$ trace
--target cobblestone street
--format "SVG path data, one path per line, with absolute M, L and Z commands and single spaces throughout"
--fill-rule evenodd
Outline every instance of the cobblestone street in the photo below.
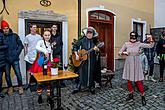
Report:
M 125 99 L 128 93 L 126 85 L 126 81 L 121 79 L 122 72 L 123 71 L 119 70 L 115 72 L 115 77 L 112 82 L 113 86 L 113 88 L 107 87 L 103 87 L 100 89 L 98 88 L 95 95 L 90 94 L 92 93 L 86 92 L 82 92 L 75 94 L 71 94 L 73 86 L 73 84 L 66 85 L 68 86 L 64 88 L 62 88 L 62 107 L 66 110 L 133 110 L 131 109 L 140 110 L 165 110 L 165 103 L 163 100 L 163 98 L 165 94 L 165 82 L 156 82 L 156 83 L 149 81 L 144 81 L 145 89 L 146 89 L 145 93 L 147 104 L 146 106 L 142 106 L 141 102 L 141 98 L 139 92 L 136 91 L 134 95 L 134 101 L 126 102 Z M 0 109 L 3 110 L 50 110 L 50 106 L 46 103 L 46 96 L 45 92 L 42 96 L 43 96 L 43 101 L 45 101 L 41 104 L 37 103 L 38 96 L 36 92 L 30 92 L 30 89 L 29 89 L 25 91 L 23 95 L 20 95 L 16 92 L 11 96 L 6 95 L 4 99 L 0 99 Z M 158 80 L 158 78 L 159 74 L 157 73 L 158 74 L 154 77 Z

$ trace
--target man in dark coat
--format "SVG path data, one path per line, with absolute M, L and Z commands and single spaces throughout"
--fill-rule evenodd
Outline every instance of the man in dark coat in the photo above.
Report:
M 19 94 L 23 94 L 22 82 L 22 78 L 19 64 L 19 56 L 23 48 L 23 45 L 19 37 L 15 32 L 14 34 L 10 28 L 9 29 L 9 25 L 6 21 L 2 20 L 1 23 L 1 28 L 4 35 L 4 44 L 8 46 L 8 48 L 6 52 L 6 79 L 7 80 L 11 81 L 10 77 L 10 73 L 11 67 L 12 66 L 17 77 L 17 80 L 19 88 Z M 12 95 L 13 91 L 12 83 L 10 81 L 8 93 L 10 95 Z
M 51 28 L 51 37 L 50 41 L 53 45 L 53 58 L 59 58 L 60 60 L 61 63 L 62 61 L 62 52 L 63 46 L 62 37 L 58 32 L 58 25 L 54 24 L 53 24 Z M 66 86 L 65 83 L 64 79 L 62 82 L 61 80 L 61 86 L 64 87 Z M 59 68 L 62 69 L 62 68 L 63 67 Z
M 81 87 L 88 88 L 89 88 L 89 89 L 92 94 L 95 94 L 95 85 L 94 78 L 96 66 L 97 55 L 96 52 L 100 50 L 97 48 L 95 43 L 94 42 L 94 38 L 98 35 L 94 28 L 93 27 L 89 27 L 83 30 L 85 36 L 80 40 L 77 44 L 73 45 L 73 52 L 74 52 L 76 56 L 76 60 L 79 60 L 78 51 L 80 49 L 84 49 L 88 51 L 89 50 L 93 48 L 94 51 L 91 51 L 88 55 L 88 59 L 82 62 L 82 64 L 80 66 L 78 71 L 79 75 L 79 80 L 78 84 L 76 88 L 73 92 L 74 93 L 76 93 L 80 91 Z
M 6 64 L 6 59 L 5 52 L 7 48 L 7 45 L 4 45 L 3 39 L 3 35 L 4 34 L 0 33 L 0 93 L 1 93 L 2 89 L 2 78 L 3 74 Z M 2 98 L 5 96 L 2 94 L 0 94 L 1 99 Z
M 54 45 L 55 50 L 54 48 L 53 50 L 53 58 L 58 57 L 56 58 L 62 59 L 62 48 L 63 46 L 62 39 L 61 35 L 57 32 L 58 27 L 57 29 L 57 25 L 52 25 L 51 30 L 51 40 L 50 38 L 52 44 L 53 42 Z
M 157 55 L 159 56 L 160 72 L 160 77 L 159 81 L 162 82 L 163 82 L 163 74 L 165 67 L 165 32 L 163 32 L 162 37 L 158 42 L 156 48 Z

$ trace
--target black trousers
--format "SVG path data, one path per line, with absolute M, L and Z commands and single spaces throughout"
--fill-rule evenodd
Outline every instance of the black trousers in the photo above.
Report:
M 165 61 L 161 60 L 159 60 L 160 66 L 160 78 L 163 78 L 163 74 L 165 67 Z

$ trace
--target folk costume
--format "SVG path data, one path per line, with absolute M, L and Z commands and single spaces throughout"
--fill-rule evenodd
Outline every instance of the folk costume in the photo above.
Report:
M 38 53 L 37 58 L 34 62 L 32 66 L 29 70 L 29 72 L 34 73 L 43 72 L 42 64 L 39 64 L 43 62 L 41 61 L 42 62 L 39 61 L 42 54 L 44 56 L 45 53 L 49 53 L 50 54 L 50 58 L 49 59 L 48 64 L 50 64 L 50 60 L 52 57 L 52 53 L 51 55 L 52 51 L 50 42 L 47 42 L 43 40 L 41 40 L 37 42 L 36 49 Z M 48 71 L 50 71 L 50 67 L 48 67 Z

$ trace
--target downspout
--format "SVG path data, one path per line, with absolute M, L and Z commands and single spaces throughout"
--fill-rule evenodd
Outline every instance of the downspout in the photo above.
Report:
M 78 0 L 78 39 L 81 35 L 81 0 Z

